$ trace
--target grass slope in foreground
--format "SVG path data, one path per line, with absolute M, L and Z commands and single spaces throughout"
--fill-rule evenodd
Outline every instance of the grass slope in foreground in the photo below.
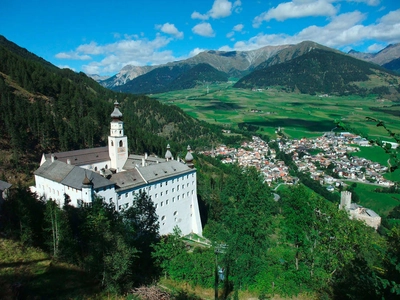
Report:
M 380 137 L 385 140 L 389 140 L 386 133 L 372 123 L 366 122 L 366 117 L 373 117 L 382 120 L 394 131 L 400 132 L 400 124 L 397 116 L 385 108 L 397 103 L 389 100 L 381 99 L 374 95 L 363 97 L 354 95 L 348 96 L 325 96 L 319 95 L 313 96 L 304 94 L 290 93 L 279 87 L 272 87 L 265 90 L 254 91 L 246 89 L 233 88 L 231 83 L 209 85 L 209 90 L 207 94 L 207 86 L 153 95 L 153 97 L 164 103 L 178 106 L 190 115 L 200 120 L 229 127 L 237 127 L 238 123 L 245 122 L 257 126 L 265 133 L 273 134 L 276 128 L 283 127 L 283 131 L 289 138 L 314 137 L 319 136 L 324 132 L 332 130 L 335 126 L 333 120 L 340 120 L 351 125 L 351 127 L 367 133 L 372 137 Z
M 63 263 L 52 262 L 50 257 L 42 251 L 34 248 L 22 246 L 20 243 L 0 237 L 0 299 L 22 299 L 29 298 L 34 299 L 38 298 L 49 299 L 66 299 L 79 298 L 83 299 L 92 298 L 103 298 L 96 282 L 94 282 L 90 276 L 77 267 Z

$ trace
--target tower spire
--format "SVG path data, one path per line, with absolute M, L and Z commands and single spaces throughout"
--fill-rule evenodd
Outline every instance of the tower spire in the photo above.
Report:
M 124 134 L 124 131 L 122 117 L 123 116 L 119 108 L 119 104 L 116 100 L 114 104 L 114 109 L 110 116 L 112 119 L 110 123 L 110 134 L 108 138 L 109 142 L 109 154 L 111 162 L 111 168 L 118 172 L 122 170 L 125 163 L 128 157 L 128 143 L 127 138 Z

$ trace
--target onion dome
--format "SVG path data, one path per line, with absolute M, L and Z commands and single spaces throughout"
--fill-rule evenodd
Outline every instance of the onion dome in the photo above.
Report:
M 188 151 L 185 157 L 186 164 L 191 168 L 193 168 L 194 164 L 193 166 L 193 159 L 194 159 L 191 153 L 191 149 L 189 145 L 188 145 L 187 149 Z
M 116 100 L 114 104 L 114 109 L 111 115 L 111 118 L 114 120 L 118 121 L 122 119 L 122 114 L 119 109 L 119 104 Z
M 167 148 L 167 150 L 165 154 L 165 159 L 170 160 L 174 159 L 173 158 L 173 157 L 170 151 L 170 146 L 168 143 Z
M 87 176 L 86 171 L 85 174 L 85 178 L 83 180 L 82 185 L 87 186 L 91 186 L 92 184 L 92 183 L 88 177 Z

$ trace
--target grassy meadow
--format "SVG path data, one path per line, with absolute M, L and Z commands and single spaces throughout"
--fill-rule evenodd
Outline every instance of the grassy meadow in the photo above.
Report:
M 320 95 L 313 96 L 295 93 L 289 93 L 278 87 L 255 91 L 233 88 L 231 83 L 208 85 L 209 90 L 207 94 L 207 85 L 192 89 L 168 92 L 151 96 L 166 104 L 176 105 L 195 118 L 211 123 L 223 125 L 229 127 L 237 127 L 238 123 L 244 122 L 259 126 L 262 131 L 273 136 L 276 128 L 280 127 L 287 136 L 291 138 L 311 137 L 320 136 L 323 132 L 330 131 L 335 127 L 334 120 L 340 120 L 354 128 L 367 133 L 372 137 L 380 137 L 386 140 L 390 140 L 380 126 L 376 127 L 374 123 L 366 121 L 366 117 L 373 117 L 385 121 L 388 127 L 395 131 L 400 132 L 400 123 L 398 119 L 400 107 L 398 113 L 394 108 L 386 109 L 392 105 L 392 101 L 386 100 L 377 100 L 377 97 L 372 95 L 364 97 L 354 95 L 345 97 L 333 96 L 324 97 Z M 255 109 L 259 112 L 251 112 Z
M 387 216 L 392 209 L 400 204 L 400 194 L 378 193 L 373 191 L 378 187 L 374 185 L 370 185 L 359 183 L 358 182 L 355 191 L 359 196 L 360 200 L 359 204 L 363 206 L 371 209 L 381 216 Z

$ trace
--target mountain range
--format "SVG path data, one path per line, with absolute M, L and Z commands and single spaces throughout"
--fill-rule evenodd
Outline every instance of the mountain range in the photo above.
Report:
M 340 64 L 342 60 L 353 65 L 359 65 L 358 59 L 370 63 L 366 69 L 376 70 L 377 65 L 386 69 L 379 69 L 382 74 L 389 71 L 388 77 L 394 76 L 390 71 L 399 72 L 400 44 L 390 45 L 376 54 L 359 52 L 352 50 L 347 54 L 311 41 L 305 41 L 294 45 L 267 46 L 256 50 L 246 51 L 217 51 L 211 50 L 202 52 L 195 56 L 185 60 L 177 61 L 157 66 L 146 66 L 142 67 L 127 65 L 119 73 L 105 80 L 98 81 L 103 86 L 117 91 L 138 94 L 149 94 L 189 88 L 194 86 L 217 81 L 227 81 L 220 76 L 241 79 L 245 78 L 247 88 L 259 87 L 260 82 L 272 82 L 255 77 L 264 75 L 269 72 L 257 72 L 284 63 L 305 63 L 304 68 L 311 71 L 308 67 L 309 60 L 294 60 L 311 52 L 316 54 L 315 49 L 325 51 L 326 56 L 317 54 L 314 58 L 322 68 L 327 67 L 331 69 L 322 69 L 317 72 L 337 73 L 338 65 L 330 64 L 327 60 L 334 56 L 336 62 Z M 309 89 L 300 89 L 301 91 L 324 92 L 328 91 L 342 95 L 346 91 L 352 93 L 364 93 L 374 92 L 351 87 L 357 86 L 348 82 L 344 85 L 331 85 L 331 89 L 321 88 L 321 84 L 326 87 L 325 83 L 320 83 Z M 296 77 L 299 85 L 305 85 L 302 78 L 294 74 L 290 74 L 291 67 L 287 68 L 278 68 L 282 71 L 289 72 L 284 77 Z M 353 71 L 352 76 L 342 75 L 351 78 L 355 82 L 372 80 L 363 76 L 356 78 Z M 289 86 L 285 83 L 274 80 L 275 84 L 285 86 L 293 91 L 293 84 Z M 385 87 L 385 93 L 389 92 L 387 78 L 379 84 Z M 203 65 L 204 72 L 198 72 L 198 65 Z M 351 72 L 351 69 L 343 70 L 341 72 Z M 243 81 L 236 86 L 243 86 Z M 210 65 L 205 69 L 204 64 Z

